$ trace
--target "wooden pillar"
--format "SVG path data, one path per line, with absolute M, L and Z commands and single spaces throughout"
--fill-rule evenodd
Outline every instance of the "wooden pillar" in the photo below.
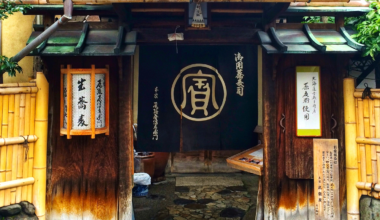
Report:
M 133 92 L 133 71 L 131 57 L 126 57 L 124 58 L 118 57 L 119 71 L 119 145 L 119 167 L 118 212 L 118 220 L 130 220 L 132 217 L 132 196 L 133 174 L 133 126 L 132 128 L 133 120 L 132 102 Z
M 356 122 L 354 90 L 355 90 L 355 83 L 353 78 L 344 78 L 344 105 L 345 129 L 346 133 L 345 137 L 346 153 L 346 167 L 347 189 L 347 220 L 358 220 L 360 216 L 359 215 L 359 193 L 356 184 L 358 181 L 359 174 L 358 173 L 358 156 L 356 138 Z
M 264 150 L 264 174 L 262 186 L 263 188 L 264 210 L 264 219 L 276 220 L 277 218 L 278 201 L 277 186 L 277 163 L 276 140 L 277 128 L 276 113 L 277 107 L 276 90 L 276 81 L 272 78 L 274 69 L 273 66 L 272 58 L 264 52 L 260 50 L 258 51 L 262 53 L 263 67 L 262 77 L 263 85 L 263 128 Z

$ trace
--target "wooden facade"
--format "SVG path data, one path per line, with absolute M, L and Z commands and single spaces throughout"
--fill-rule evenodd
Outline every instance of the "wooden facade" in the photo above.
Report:
M 339 140 L 339 161 L 340 207 L 342 219 L 346 219 L 346 183 L 345 172 L 344 123 L 343 104 L 343 79 L 345 75 L 344 62 L 350 58 L 337 55 L 324 56 L 320 55 L 280 55 L 269 56 L 263 53 L 263 78 L 264 124 L 265 154 L 263 190 L 264 206 L 264 213 L 265 219 L 271 218 L 278 219 L 314 219 L 314 191 L 313 168 L 313 147 L 312 138 L 295 137 L 295 67 L 301 65 L 321 66 L 322 97 L 323 115 L 322 114 L 323 130 L 322 138 L 334 138 Z M 278 124 L 285 114 L 285 133 Z M 333 124 L 332 115 L 337 122 L 336 128 L 332 131 Z M 275 60 L 279 60 L 277 65 L 270 64 Z
M 49 219 L 117 219 L 120 199 L 119 192 L 119 177 L 119 165 L 123 168 L 130 168 L 131 161 L 127 157 L 122 161 L 125 165 L 118 162 L 119 155 L 123 155 L 130 156 L 130 152 L 120 153 L 119 143 L 126 147 L 131 146 L 128 143 L 128 130 L 122 130 L 126 127 L 119 128 L 120 117 L 126 117 L 122 115 L 119 116 L 119 83 L 119 66 L 117 58 L 103 58 L 90 57 L 92 58 L 81 57 L 73 59 L 69 57 L 64 57 L 59 59 L 51 58 L 44 58 L 47 76 L 51 86 L 51 92 L 49 110 L 49 135 L 50 139 L 49 144 L 48 153 L 50 160 L 48 164 L 47 209 Z M 60 93 L 55 90 L 60 87 L 60 78 L 59 76 L 60 66 L 68 63 L 71 62 L 73 68 L 91 67 L 95 62 L 98 67 L 109 65 L 110 77 L 110 117 L 110 136 L 100 135 L 93 140 L 86 136 L 73 136 L 70 140 L 63 136 L 58 136 L 60 129 Z M 129 170 L 126 181 L 128 184 L 125 189 L 128 191 L 132 185 L 130 179 Z M 124 205 L 128 206 L 126 202 L 131 195 L 127 195 L 126 200 L 123 201 Z M 129 65 L 126 62 L 126 70 Z
M 63 50 L 80 43 L 73 36 L 79 36 L 83 26 L 82 22 L 69 24 L 61 28 L 61 32 L 56 34 L 56 39 L 62 36 L 69 38 L 72 42 L 65 42 L 47 41 L 44 48 L 31 55 L 40 55 L 44 63 L 44 71 L 50 84 L 48 161 L 46 210 L 48 219 L 130 219 L 132 211 L 133 139 L 133 59 L 133 52 L 137 44 L 163 45 L 175 43 L 168 41 L 167 34 L 173 33 L 175 25 L 181 25 L 178 31 L 185 32 L 185 40 L 176 43 L 194 45 L 255 44 L 259 45 L 259 69 L 262 79 L 264 169 L 259 194 L 262 203 L 258 204 L 257 213 L 258 219 L 314 219 L 313 151 L 312 138 L 300 138 L 295 135 L 295 70 L 297 66 L 320 66 L 322 87 L 322 138 L 331 138 L 338 139 L 339 147 L 339 192 L 341 219 L 347 219 L 343 95 L 343 79 L 346 75 L 346 67 L 351 55 L 359 52 L 344 43 L 339 43 L 346 51 L 321 51 L 324 45 L 315 46 L 316 42 L 307 37 L 323 29 L 329 29 L 341 38 L 339 28 L 343 26 L 341 13 L 336 20 L 336 24 L 320 24 L 310 25 L 311 31 L 301 24 L 276 24 L 276 19 L 282 14 L 290 14 L 295 17 L 304 15 L 294 15 L 288 11 L 289 1 L 283 1 L 273 6 L 265 3 L 210 3 L 209 12 L 209 28 L 204 30 L 192 30 L 188 28 L 188 1 L 174 4 L 113 4 L 106 7 L 94 6 L 93 12 L 86 11 L 84 6 L 77 6 L 78 13 L 104 16 L 107 22 L 89 22 L 89 34 L 84 33 L 87 43 L 82 42 L 82 49 L 86 47 L 108 46 L 107 51 L 81 51 L 77 53 Z M 109 136 L 97 135 L 95 141 L 86 136 L 74 136 L 70 139 L 59 136 L 61 115 L 60 72 L 61 66 L 70 64 L 75 68 L 90 68 L 92 64 L 99 68 L 105 68 L 108 64 L 110 89 L 109 94 Z M 224 153 L 200 151 L 187 154 L 180 153 L 172 154 L 170 168 L 173 172 L 180 171 L 190 172 L 202 169 L 213 173 L 213 167 L 209 160 L 220 157 Z M 286 43 L 280 42 L 275 30 L 294 30 L 304 34 L 304 43 L 292 54 L 285 51 Z M 123 42 L 132 49 L 122 54 L 114 53 L 112 42 L 106 32 L 118 37 L 117 42 L 121 42 L 125 33 L 136 32 L 137 39 L 133 44 L 128 41 Z M 45 27 L 51 23 L 57 13 L 56 8 L 43 11 L 43 7 L 37 7 L 28 14 L 44 13 Z M 179 164 L 182 159 L 191 157 L 203 165 L 190 167 Z M 29 1 L 33 4 L 55 4 L 55 1 Z M 257 35 L 264 36 L 267 32 L 270 40 L 264 42 Z M 307 54 L 296 54 L 301 52 L 307 43 Z M 278 124 L 283 118 L 285 131 Z M 113 3 L 110 1 L 97 1 L 98 4 Z M 102 43 L 93 41 L 97 35 Z M 215 167 L 215 170 L 223 170 L 223 167 Z M 73 1 L 77 4 L 86 3 L 79 1 Z M 226 16 L 214 16 L 219 13 Z

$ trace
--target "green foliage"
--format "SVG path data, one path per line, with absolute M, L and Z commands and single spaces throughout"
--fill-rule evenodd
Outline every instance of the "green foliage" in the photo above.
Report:
M 374 59 L 379 54 L 380 50 L 380 33 L 379 29 L 380 23 L 380 2 L 373 2 L 369 5 L 372 10 L 365 15 L 357 17 L 353 17 L 345 20 L 346 24 L 352 25 L 353 29 L 358 33 L 351 36 L 358 42 L 366 45 L 366 50 L 364 51 L 363 56 L 367 56 L 369 55 Z
M 7 72 L 9 76 L 14 76 L 16 75 L 16 71 L 20 73 L 22 73 L 22 69 L 17 62 L 14 62 L 11 60 L 12 58 L 9 59 L 8 57 L 4 56 L 0 56 L 0 72 L 4 73 Z
M 32 6 L 28 5 L 24 5 L 16 4 L 16 1 L 8 0 L 0 0 L 0 20 L 3 20 L 8 18 L 8 15 L 11 15 L 16 12 L 24 12 Z M 18 1 L 22 4 L 21 0 Z
M 300 22 L 303 23 L 322 23 L 321 18 L 321 16 L 304 16 L 303 19 L 305 21 Z M 335 23 L 335 17 L 328 17 L 328 19 L 327 23 Z

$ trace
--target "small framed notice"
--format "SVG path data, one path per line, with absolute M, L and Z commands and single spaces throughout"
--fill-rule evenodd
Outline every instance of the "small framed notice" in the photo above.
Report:
M 333 220 L 340 219 L 339 192 L 339 169 L 338 146 L 338 139 L 313 139 L 313 149 L 314 171 L 314 180 L 315 220 Z
M 319 137 L 322 135 L 321 112 L 321 105 L 320 82 L 320 66 L 297 66 L 296 69 L 296 135 L 300 137 Z
M 262 176 L 263 162 L 263 147 L 265 147 L 261 144 L 256 146 L 231 157 L 227 158 L 227 163 L 230 167 L 248 172 L 258 175 Z

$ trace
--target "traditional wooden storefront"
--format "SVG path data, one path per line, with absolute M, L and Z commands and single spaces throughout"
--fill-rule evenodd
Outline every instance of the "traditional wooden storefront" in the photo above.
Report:
M 128 219 L 131 215 L 133 160 L 132 128 L 133 118 L 133 74 L 138 57 L 134 57 L 137 44 L 147 52 L 151 46 L 167 46 L 174 51 L 188 45 L 201 48 L 234 45 L 238 47 L 253 47 L 257 64 L 258 84 L 263 85 L 256 101 L 262 99 L 262 112 L 255 113 L 262 118 L 264 160 L 262 186 L 259 192 L 258 219 L 315 219 L 314 209 L 315 203 L 313 172 L 313 137 L 338 140 L 339 168 L 339 206 L 335 208 L 341 219 L 347 219 L 343 98 L 343 79 L 346 75 L 346 68 L 351 57 L 361 52 L 362 46 L 353 41 L 343 26 L 343 17 L 362 14 L 365 10 L 352 8 L 343 10 L 333 8 L 310 11 L 304 8 L 291 8 L 288 3 L 207 3 L 207 27 L 203 29 L 189 27 L 189 3 L 158 3 L 154 4 L 130 3 L 108 5 L 74 5 L 74 15 L 93 15 L 99 19 L 95 22 L 82 22 L 84 18 L 78 18 L 79 22 L 69 22 L 31 53 L 32 56 L 42 56 L 43 70 L 50 84 L 48 163 L 47 181 L 47 219 Z M 97 69 L 109 69 L 109 118 L 108 135 L 84 136 L 68 138 L 62 131 L 61 72 L 70 69 L 78 69 L 90 72 Z M 296 133 L 296 71 L 301 66 L 319 67 L 321 135 L 299 137 Z M 54 5 L 36 5 L 28 14 L 44 15 L 44 26 L 36 26 L 31 38 L 35 38 L 54 21 L 56 15 L 60 14 L 62 7 Z M 335 24 L 321 24 L 277 23 L 276 18 L 298 21 L 300 17 L 311 14 L 336 16 Z M 218 151 L 208 150 L 201 154 L 205 163 L 218 157 Z M 168 41 L 168 34 L 184 33 L 184 41 Z M 187 155 L 179 154 L 175 160 L 180 161 Z

